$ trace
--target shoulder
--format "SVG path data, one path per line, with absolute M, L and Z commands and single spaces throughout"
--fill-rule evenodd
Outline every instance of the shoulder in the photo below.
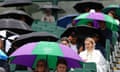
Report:
M 96 49 L 94 51 L 97 55 L 101 55 L 103 54 L 99 51 L 101 50 Z
M 80 52 L 79 56 L 82 56 L 86 54 L 86 51 L 81 51 L 83 52 Z

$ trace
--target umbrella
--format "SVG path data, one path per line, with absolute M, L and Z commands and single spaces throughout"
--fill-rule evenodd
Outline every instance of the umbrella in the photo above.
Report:
M 25 23 L 23 21 L 12 19 L 0 19 L 0 30 L 8 30 L 19 34 L 23 34 L 32 32 L 31 28 Z
M 95 9 L 97 11 L 98 10 L 100 10 L 105 7 L 101 4 L 103 3 L 95 2 L 80 2 L 82 3 L 77 3 L 74 7 L 75 10 L 80 13 L 89 12 L 85 10 L 87 9 L 90 10 L 91 9 Z
M 0 32 L 0 36 L 4 41 L 4 43 L 5 47 L 4 45 L 5 51 L 6 52 L 8 52 L 9 48 L 11 48 L 11 42 L 15 40 L 15 38 L 19 37 L 19 35 L 18 34 L 8 30 L 1 30 Z
M 61 36 L 62 37 L 67 37 L 73 33 L 79 37 L 81 36 L 82 38 L 80 39 L 83 39 L 87 37 L 92 36 L 96 34 L 102 37 L 101 39 L 103 39 L 103 37 L 100 31 L 99 30 L 92 27 L 86 26 L 77 26 L 75 27 L 71 27 L 66 30 Z
M 60 58 L 65 58 L 65 59 L 67 62 L 69 68 L 73 67 L 72 68 L 80 67 L 80 61 L 82 61 L 78 54 L 76 53 L 72 50 L 72 49 L 67 46 L 63 45 L 53 42 L 39 41 L 41 42 L 35 42 L 26 44 L 19 48 L 14 52 L 10 55 L 11 61 L 9 62 L 16 64 L 18 64 L 26 66 L 35 68 L 36 64 L 36 63 L 39 59 L 43 59 L 47 60 L 48 64 L 50 69 L 55 69 L 57 60 Z
M 11 18 L 23 21 L 27 23 L 28 25 L 32 25 L 33 20 L 34 19 L 25 12 L 20 10 L 8 10 L 3 12 L 1 14 L 0 12 L 0 16 L 1 20 L 3 18 Z
M 63 9 L 56 5 L 44 5 L 39 8 L 44 11 L 44 10 L 49 9 L 53 10 L 51 11 L 56 11 L 60 13 L 64 13 L 65 11 Z
M 39 4 L 34 3 L 30 4 L 32 5 L 21 7 L 24 8 L 27 13 L 31 14 L 35 13 L 40 12 L 40 8 Z
M 65 28 L 67 27 L 67 25 L 72 23 L 73 19 L 74 18 L 78 16 L 78 14 L 69 14 L 71 15 L 67 15 L 58 19 L 57 23 L 57 27 L 58 26 Z
M 13 42 L 13 46 L 19 47 L 27 43 L 33 42 L 44 41 L 57 41 L 58 39 L 59 38 L 55 35 L 47 32 L 31 32 L 33 33 L 24 34 L 19 37 Z
M 119 12 L 120 14 L 120 5 L 110 5 L 106 7 L 101 11 L 107 14 L 108 12 L 112 10 L 113 11 L 114 11 L 117 16 L 120 16 Z
M 32 4 L 32 0 L 4 0 L 4 1 L 0 6 L 5 7 L 9 7 L 22 6 L 28 5 Z
M 118 31 L 119 29 L 118 29 L 118 24 L 115 19 L 110 16 L 100 12 L 90 12 L 90 13 L 84 13 L 80 15 L 73 20 L 77 21 L 77 23 L 76 24 L 79 26 L 79 25 L 83 25 L 83 24 L 86 25 L 87 24 L 87 22 L 91 22 L 91 21 L 95 23 L 97 19 L 97 21 L 104 21 L 108 29 L 109 28 L 110 30 L 113 30 L 113 31 Z M 95 21 L 95 22 L 94 22 Z
M 0 60 L 7 60 L 8 56 L 0 49 Z

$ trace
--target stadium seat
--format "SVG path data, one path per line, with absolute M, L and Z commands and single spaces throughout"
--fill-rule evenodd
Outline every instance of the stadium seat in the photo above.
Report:
M 86 62 L 88 63 L 83 63 L 83 71 L 96 72 L 97 72 L 96 65 L 95 63 L 91 62 Z
M 106 53 L 106 60 L 110 61 L 110 51 L 111 53 L 110 48 L 110 40 L 106 39 L 106 49 L 105 47 Z

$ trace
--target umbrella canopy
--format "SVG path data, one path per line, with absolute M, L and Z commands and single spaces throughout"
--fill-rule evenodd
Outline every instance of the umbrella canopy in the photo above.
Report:
M 10 7 L 23 6 L 32 4 L 32 0 L 4 0 L 4 1 L 0 6 L 5 7 Z
M 118 28 L 118 24 L 115 19 L 110 16 L 103 13 L 97 12 L 92 12 L 88 13 L 84 13 L 75 18 L 74 20 L 78 22 L 76 23 L 78 27 L 80 25 L 84 25 L 89 24 L 86 22 L 91 22 L 92 20 L 92 22 L 97 20 L 100 21 L 104 21 L 107 27 L 108 28 L 114 31 L 118 31 L 119 29 Z
M 27 13 L 31 14 L 36 13 L 42 11 L 40 9 L 40 5 L 35 3 L 30 4 L 32 5 L 21 7 L 24 8 Z
M 33 33 L 24 34 L 17 38 L 13 43 L 14 46 L 19 47 L 27 43 L 33 42 L 44 41 L 57 41 L 58 39 L 58 37 L 56 35 L 48 33 L 49 32 L 31 32 Z
M 78 26 L 76 27 L 71 27 L 66 30 L 61 36 L 62 37 L 67 37 L 73 33 L 74 33 L 79 37 L 83 37 L 80 39 L 86 39 L 84 38 L 88 37 L 92 36 L 96 34 L 102 37 L 101 39 L 104 39 L 102 35 L 99 30 L 92 27 L 86 26 Z
M 3 39 L 5 44 L 4 43 L 5 52 L 8 52 L 9 48 L 11 48 L 11 42 L 15 40 L 15 38 L 19 37 L 19 35 L 18 34 L 11 31 L 5 30 L 1 30 L 0 33 L 0 38 L 2 38 Z
M 65 28 L 67 27 L 67 25 L 72 23 L 73 19 L 79 15 L 80 14 L 69 14 L 71 15 L 67 15 L 58 19 L 57 23 L 57 27 L 58 26 Z
M 44 5 L 39 8 L 44 11 L 44 10 L 49 9 L 53 10 L 51 11 L 56 11 L 60 13 L 64 13 L 65 11 L 63 9 L 56 5 Z
M 7 60 L 8 56 L 0 49 L 0 59 L 3 60 Z
M 73 67 L 72 68 L 80 67 L 80 65 L 79 61 L 83 61 L 81 59 L 77 53 L 75 53 L 72 49 L 67 46 L 62 45 L 54 42 L 50 42 L 40 41 L 42 42 L 37 42 L 29 43 L 19 48 L 14 52 L 12 53 L 14 54 L 9 55 L 11 56 L 9 57 L 14 59 L 11 59 L 11 63 L 19 64 L 22 65 L 35 68 L 36 64 L 36 63 L 39 59 L 43 59 L 47 60 L 49 67 L 50 68 L 55 69 L 56 67 L 56 63 L 59 58 L 65 58 L 65 59 L 67 62 L 69 68 Z
M 23 21 L 27 23 L 27 24 L 31 26 L 33 21 L 33 18 L 26 13 L 26 12 L 19 10 L 9 10 L 5 11 L 1 13 L 0 14 L 0 19 L 5 18 L 11 18 Z
M 101 9 L 105 7 L 101 4 L 103 3 L 95 2 L 80 2 L 82 3 L 77 3 L 74 7 L 74 8 L 77 12 L 82 13 L 87 12 L 91 9 L 95 9 L 96 11 L 99 10 L 103 10 Z M 87 10 L 88 8 L 88 11 Z
M 0 30 L 7 30 L 20 34 L 24 34 L 32 32 L 31 28 L 25 23 L 22 21 L 14 19 L 0 19 Z
M 120 5 L 110 5 L 106 7 L 101 11 L 107 14 L 108 12 L 112 10 L 113 11 L 114 11 L 117 16 L 120 16 Z

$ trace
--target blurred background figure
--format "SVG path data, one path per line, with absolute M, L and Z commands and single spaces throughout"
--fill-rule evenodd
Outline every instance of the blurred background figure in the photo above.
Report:
M 80 58 L 81 56 L 85 62 L 95 62 L 97 67 L 97 72 L 107 72 L 107 68 L 106 67 L 107 63 L 104 57 L 101 53 L 100 51 L 95 49 L 95 45 L 96 45 L 94 40 L 91 38 L 86 38 L 84 42 L 85 46 L 85 51 L 84 51 L 79 54 Z
M 99 21 L 99 24 L 100 28 L 99 29 L 101 33 L 105 38 L 105 39 L 109 39 L 112 45 L 112 31 L 106 27 L 105 22 L 101 21 Z
M 108 13 L 108 15 L 116 19 L 116 21 L 118 24 L 119 25 L 120 24 L 119 19 L 115 12 L 112 10 L 111 9 Z
M 59 59 L 56 66 L 56 71 L 54 72 L 67 72 L 67 61 L 66 63 L 65 59 Z
M 36 67 L 34 72 L 49 72 L 48 64 L 46 60 L 40 59 L 37 63 Z
M 103 40 L 101 40 L 105 38 L 102 37 L 102 39 L 99 38 L 101 37 L 97 34 L 95 34 L 91 37 L 94 39 L 95 43 L 96 43 L 95 48 L 96 49 L 100 50 L 104 57 L 106 57 L 105 54 L 105 41 Z
M 66 28 L 73 27 L 74 27 L 76 22 L 74 21 L 71 22 L 73 23 L 68 24 Z M 75 18 L 74 16 L 73 19 Z
M 76 36 L 73 32 L 72 34 L 68 36 L 68 40 L 70 41 L 70 48 L 72 48 L 77 54 L 77 38 L 78 40 L 77 36 L 77 34 Z
M 41 21 L 46 22 L 55 22 L 55 19 L 53 15 L 52 17 L 52 13 L 51 9 L 46 9 L 44 12 L 45 15 L 41 18 Z
M 70 43 L 67 37 L 63 37 L 62 39 L 61 37 L 61 44 L 65 45 L 70 47 L 69 43 Z
M 4 50 L 3 45 L 3 41 L 4 40 L 0 39 L 0 49 L 3 50 Z

